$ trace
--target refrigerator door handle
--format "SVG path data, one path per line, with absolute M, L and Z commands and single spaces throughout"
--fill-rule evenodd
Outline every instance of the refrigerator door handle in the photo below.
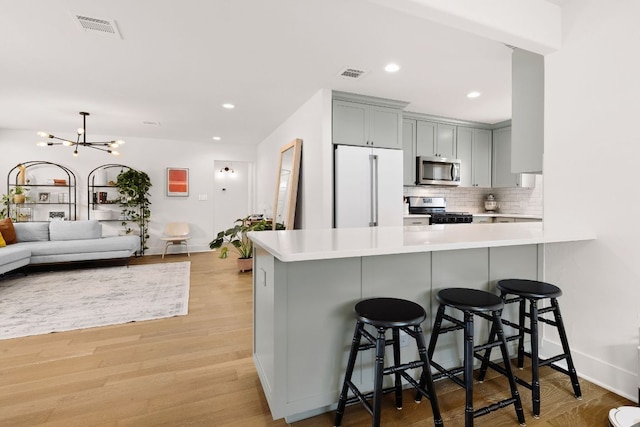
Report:
M 374 227 L 378 225 L 378 155 L 369 154 L 370 166 L 370 181 L 371 191 L 370 204 L 371 202 L 370 221 L 369 226 Z

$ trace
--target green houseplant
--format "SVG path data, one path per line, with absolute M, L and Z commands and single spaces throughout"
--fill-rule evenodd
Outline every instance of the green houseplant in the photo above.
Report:
M 218 232 L 215 239 L 208 245 L 212 249 L 220 249 L 220 253 L 219 258 L 224 259 L 228 257 L 229 253 L 229 248 L 232 247 L 239 254 L 238 263 L 238 268 L 242 271 L 247 271 L 252 269 L 253 243 L 246 234 L 251 231 L 263 231 L 272 229 L 271 222 L 264 219 L 256 220 L 251 220 L 250 216 L 235 220 L 234 227 Z M 276 229 L 281 230 L 285 229 L 284 224 L 276 223 Z
M 8 218 L 10 216 L 9 207 L 10 204 L 19 204 L 31 201 L 29 197 L 26 192 L 30 189 L 21 186 L 17 186 L 10 189 L 8 194 L 3 194 L 0 200 L 0 219 Z M 13 220 L 17 220 L 17 210 L 15 210 L 14 213 L 15 214 Z
M 123 225 L 126 234 L 130 234 L 133 231 L 129 225 L 129 220 L 135 223 L 139 226 L 141 249 L 141 254 L 144 255 L 144 251 L 148 249 L 147 242 L 149 236 L 148 232 L 149 228 L 149 221 L 151 214 L 150 207 L 151 203 L 149 199 L 150 195 L 149 190 L 152 185 L 149 176 L 144 172 L 132 169 L 119 173 L 115 185 L 120 195 L 120 206 L 122 207 Z

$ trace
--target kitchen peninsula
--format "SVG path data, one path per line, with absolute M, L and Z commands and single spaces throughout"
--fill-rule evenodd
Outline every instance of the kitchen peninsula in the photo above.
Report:
M 254 361 L 274 419 L 285 418 L 288 423 L 335 408 L 353 334 L 354 325 L 353 306 L 361 299 L 375 296 L 405 298 L 421 304 L 428 313 L 428 319 L 422 326 L 428 336 L 436 307 L 434 296 L 440 288 L 463 287 L 492 290 L 496 280 L 514 277 L 543 280 L 543 248 L 545 244 L 589 240 L 596 238 L 588 233 L 546 233 L 542 223 L 508 223 L 503 224 L 455 224 L 401 227 L 385 227 L 252 232 L 248 235 L 255 243 L 254 262 Z M 460 365 L 462 355 L 457 336 L 442 336 L 436 356 L 441 364 L 448 366 Z M 373 354 L 363 354 L 352 379 L 360 389 L 373 389 Z M 410 344 L 403 352 L 403 361 L 416 358 L 417 349 Z M 476 325 L 478 337 L 488 333 L 483 325 Z

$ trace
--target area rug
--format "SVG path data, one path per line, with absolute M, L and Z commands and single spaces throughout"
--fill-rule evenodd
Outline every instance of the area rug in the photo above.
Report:
M 188 313 L 190 262 L 179 262 L 129 266 L 98 268 L 28 274 L 24 276 L 18 275 L 0 280 L 0 339 L 5 339 L 87 328 L 184 315 Z

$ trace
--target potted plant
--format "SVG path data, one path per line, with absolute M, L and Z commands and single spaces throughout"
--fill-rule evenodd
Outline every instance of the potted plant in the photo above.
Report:
M 119 173 L 115 185 L 120 195 L 120 205 L 123 209 L 122 214 L 123 219 L 122 224 L 127 235 L 134 231 L 129 225 L 129 221 L 135 222 L 139 228 L 141 248 L 141 254 L 144 255 L 144 251 L 149 248 L 146 243 L 149 237 L 148 230 L 149 229 L 150 209 L 149 190 L 152 185 L 149 176 L 144 172 L 131 169 Z
M 209 247 L 212 249 L 220 249 L 220 253 L 219 258 L 224 259 L 228 257 L 230 247 L 234 248 L 240 257 L 237 260 L 238 269 L 242 272 L 252 270 L 253 260 L 253 242 L 248 238 L 247 233 L 251 231 L 255 231 L 272 230 L 271 222 L 264 219 L 256 220 L 252 220 L 250 216 L 236 220 L 234 227 L 219 232 L 214 240 L 210 242 Z M 281 230 L 285 228 L 283 224 L 277 222 L 276 229 Z
M 27 198 L 26 191 L 28 191 L 28 189 L 21 186 L 16 186 L 10 190 L 10 194 L 13 194 L 13 203 L 18 204 L 26 203 L 25 202 Z

